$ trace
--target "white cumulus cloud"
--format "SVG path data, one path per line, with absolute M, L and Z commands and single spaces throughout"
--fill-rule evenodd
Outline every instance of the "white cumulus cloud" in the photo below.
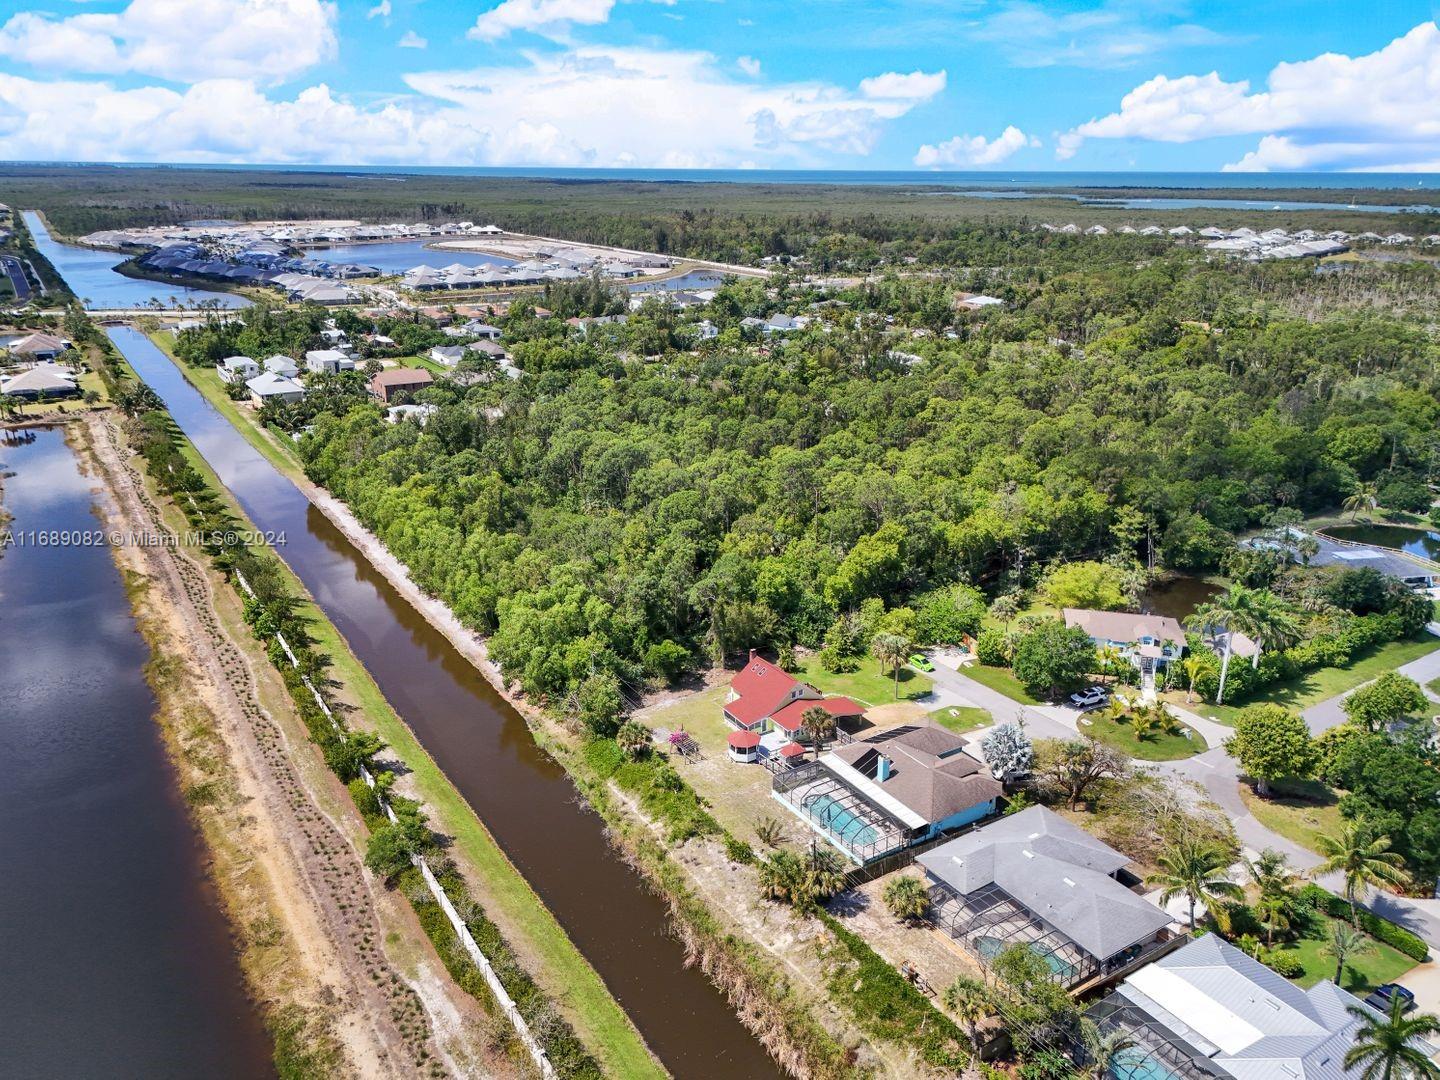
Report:
M 908 99 L 919 101 L 928 100 L 943 91 L 946 85 L 947 76 L 944 70 L 932 74 L 918 70 L 907 74 L 892 72 L 864 79 L 859 83 L 861 92 L 865 97 L 878 98 Z
M 966 165 L 971 166 L 992 165 L 1005 161 L 1018 151 L 1028 147 L 1035 148 L 1042 145 L 1037 137 L 1028 135 L 1011 124 L 1000 135 L 988 140 L 982 136 L 961 135 L 937 144 L 923 144 L 914 155 L 914 164 L 923 168 Z
M 595 165 L 672 167 L 815 166 L 837 153 L 861 155 L 872 149 L 887 124 L 917 107 L 914 88 L 897 87 L 892 98 L 824 82 L 765 83 L 744 79 L 706 52 L 590 46 L 557 53 L 527 55 L 512 64 L 458 72 L 419 72 L 404 76 L 413 94 L 381 103 L 357 103 L 321 84 L 285 98 L 266 93 L 253 79 L 205 79 L 179 90 L 159 86 L 129 87 L 98 80 L 38 80 L 0 72 L 0 159 L 397 164 Z
M 381 0 L 376 5 L 368 10 L 366 14 L 366 19 L 369 20 L 377 18 L 388 21 L 392 13 L 392 7 L 391 0 Z
M 1125 95 L 1118 111 L 1080 125 L 1060 138 L 1056 156 L 1070 157 L 1086 139 L 1135 139 L 1182 143 L 1223 136 L 1261 135 L 1256 149 L 1228 167 L 1236 169 L 1433 169 L 1440 163 L 1440 26 L 1426 21 L 1373 53 L 1352 57 L 1331 52 L 1300 62 L 1278 64 L 1269 74 L 1265 89 L 1255 90 L 1248 81 L 1226 81 L 1216 72 L 1172 78 L 1157 75 Z
M 336 55 L 336 5 L 318 0 L 133 0 L 116 13 L 84 13 L 61 18 L 30 12 L 15 14 L 0 27 L 0 56 L 51 72 L 106 74 L 138 74 L 187 83 L 220 76 L 281 80 Z
M 608 22 L 615 0 L 504 0 L 495 7 L 482 13 L 468 33 L 471 38 L 483 41 L 495 41 L 517 31 L 526 31 L 547 36 L 562 36 L 574 25 L 599 25 Z
M 397 46 L 401 48 L 418 49 L 425 49 L 428 45 L 428 41 L 413 30 L 409 30 L 397 41 Z
M 755 58 L 747 56 L 740 56 L 736 62 L 736 66 L 746 75 L 752 78 L 758 78 L 761 73 L 761 61 Z

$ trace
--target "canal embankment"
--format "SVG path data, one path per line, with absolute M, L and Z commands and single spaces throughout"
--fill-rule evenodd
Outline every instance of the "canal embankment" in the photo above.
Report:
M 486 1051 L 495 1034 L 486 1016 L 450 982 L 403 899 L 376 887 L 362 867 L 366 830 L 342 786 L 307 747 L 308 733 L 263 649 L 246 628 L 238 601 L 207 567 L 202 551 L 185 542 L 187 523 L 131 458 L 131 448 L 112 417 L 91 416 L 73 426 L 110 507 L 105 516 L 106 533 L 127 541 L 110 545 L 153 658 L 146 673 L 160 706 L 156 716 L 179 777 L 183 798 L 207 845 L 210 873 L 230 918 L 241 966 L 274 1039 L 277 1066 L 283 1075 L 405 1077 L 440 1066 L 441 1074 L 483 1069 L 501 1076 L 512 1070 L 509 1062 Z
M 437 863 L 437 873 L 454 905 L 466 914 L 470 935 L 481 942 L 533 1030 L 538 1030 L 558 1069 L 568 1076 L 589 1076 L 573 1043 L 572 1026 L 609 1075 L 632 1077 L 663 1075 L 638 1033 L 547 910 L 401 722 L 337 630 L 281 560 L 266 552 L 265 577 L 297 599 L 292 615 L 309 641 L 308 651 L 326 657 L 324 692 L 335 712 L 357 730 L 374 730 L 389 745 L 382 764 L 398 778 L 394 790 L 421 804 L 445 839 L 442 861 L 460 869 L 458 877 Z M 390 894 L 408 900 L 458 984 L 486 999 L 469 959 L 456 964 L 454 935 L 433 919 L 439 909 L 403 882 Z M 216 506 L 247 535 L 259 535 L 254 524 L 231 498 L 202 456 L 186 440 L 177 438 L 179 468 L 195 470 L 203 506 Z M 331 754 L 323 724 L 311 704 L 308 734 Z M 309 691 L 287 673 L 285 688 L 303 704 Z M 296 534 L 283 526 L 268 532 L 281 549 Z M 287 671 L 285 653 L 272 645 L 267 662 Z M 222 589 L 232 589 L 238 575 L 232 573 Z

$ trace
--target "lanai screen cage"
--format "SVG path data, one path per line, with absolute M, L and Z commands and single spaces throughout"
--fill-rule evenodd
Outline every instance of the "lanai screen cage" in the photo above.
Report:
M 854 861 L 863 864 L 908 846 L 913 840 L 913 833 L 817 761 L 778 773 L 772 781 L 772 790 L 793 812 L 814 826 Z
M 930 887 L 931 907 L 929 918 L 933 925 L 948 934 L 987 965 L 1008 948 L 1018 945 L 1029 949 L 1044 960 L 1055 980 L 1066 988 L 1080 984 L 1100 973 L 1100 962 L 1058 930 L 1045 923 L 993 882 L 968 895 L 962 895 L 944 882 L 934 882 Z
M 1134 1045 L 1116 1053 L 1108 1070 L 1114 1080 L 1212 1080 L 1229 1077 L 1229 1073 L 1210 1062 L 1207 1055 L 1193 1046 L 1120 993 L 1111 993 L 1088 1009 L 1086 1015 L 1105 1034 L 1122 1031 L 1134 1040 Z

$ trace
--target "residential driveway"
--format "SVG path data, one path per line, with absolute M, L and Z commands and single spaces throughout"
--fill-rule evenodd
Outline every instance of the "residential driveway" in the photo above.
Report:
M 1312 733 L 1317 734 L 1345 722 L 1346 718 L 1342 705 L 1348 696 L 1361 687 L 1357 687 L 1306 709 L 1302 714 Z M 1396 669 L 1399 673 L 1412 679 L 1424 687 L 1430 681 L 1440 677 L 1440 649 Z M 1440 637 L 1440 626 L 1432 622 L 1426 629 Z M 1427 690 L 1427 697 L 1440 702 L 1436 695 Z
M 935 671 L 929 675 L 936 687 L 938 697 L 940 691 L 945 691 L 989 711 L 998 723 L 1022 720 L 1032 738 L 1070 738 L 1076 729 L 1047 713 L 1054 713 L 1055 707 L 1045 706 L 1039 707 L 1025 706 L 953 669 L 942 662 L 936 662 Z

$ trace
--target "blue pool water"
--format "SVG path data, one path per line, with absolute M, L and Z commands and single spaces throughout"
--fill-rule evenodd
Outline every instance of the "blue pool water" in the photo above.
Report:
M 1032 944 L 1027 946 L 1043 959 L 1052 972 L 1064 980 L 1071 980 L 1079 971 L 1075 965 L 1065 960 L 1053 951 L 1045 951 Z M 992 960 L 1002 952 L 1006 946 L 999 938 L 992 936 L 982 936 L 974 939 L 974 947 L 981 957 L 987 960 Z
M 880 836 L 875 828 L 842 806 L 829 795 L 818 795 L 806 805 L 814 820 L 851 848 L 873 844 Z
M 1178 1075 L 1169 1069 L 1140 1047 L 1131 1047 L 1119 1051 L 1114 1055 L 1108 1070 L 1111 1076 L 1118 1080 L 1182 1080 Z

